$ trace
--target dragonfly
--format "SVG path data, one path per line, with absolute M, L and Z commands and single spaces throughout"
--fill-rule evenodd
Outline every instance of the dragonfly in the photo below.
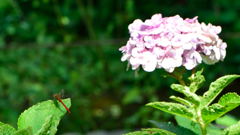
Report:
M 54 94 L 53 97 L 60 102 L 69 114 L 71 113 L 70 109 L 65 105 L 61 98 L 62 96 L 59 94 Z

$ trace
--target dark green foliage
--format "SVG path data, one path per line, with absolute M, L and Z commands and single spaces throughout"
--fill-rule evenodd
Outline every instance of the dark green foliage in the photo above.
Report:
M 135 18 L 145 19 L 149 18 L 155 13 L 161 13 L 165 16 L 179 15 L 190 18 L 198 15 L 200 21 L 209 22 L 217 25 L 221 25 L 223 30 L 221 36 L 228 44 L 226 61 L 205 68 L 205 73 L 207 82 L 203 87 L 207 88 L 207 83 L 214 80 L 219 76 L 232 73 L 240 74 L 239 62 L 240 60 L 239 36 L 240 24 L 240 0 L 218 0 L 214 1 L 204 0 L 182 0 L 176 1 L 172 0 L 154 1 L 114 0 L 78 0 L 74 1 L 70 0 L 0 0 L 0 48 L 0 70 L 0 120 L 11 124 L 15 123 L 19 113 L 28 107 L 42 100 L 52 98 L 52 94 L 57 93 L 64 88 L 67 97 L 73 98 L 72 114 L 60 124 L 60 132 L 73 131 L 79 131 L 84 132 L 97 129 L 116 129 L 123 128 L 144 127 L 148 125 L 148 119 L 155 119 L 167 120 L 171 116 L 152 111 L 140 106 L 151 101 L 156 101 L 164 99 L 173 93 L 168 87 L 172 80 L 161 77 L 164 73 L 158 70 L 152 73 L 145 73 L 140 70 L 138 73 L 138 77 L 134 78 L 134 72 L 130 71 L 126 72 L 126 63 L 121 63 L 118 48 L 122 45 L 126 43 L 126 40 L 115 41 L 115 39 L 125 39 L 129 37 L 127 27 Z M 64 44 L 53 48 L 44 48 L 44 46 L 51 44 L 56 45 L 56 43 Z M 236 84 L 231 86 L 232 90 L 238 90 L 240 85 Z M 113 39 L 113 43 L 110 44 L 108 39 Z M 79 42 L 74 47 L 72 43 Z M 82 40 L 88 40 L 82 44 Z M 104 47 L 95 46 L 100 44 Z
M 40 1 L 26 0 L 2 0 L 0 3 L 0 17 L 1 23 L 0 32 L 0 43 L 3 47 L 5 43 L 29 43 L 49 44 L 59 42 L 69 43 L 78 41 L 82 39 L 95 39 L 118 38 L 128 37 L 127 27 L 134 19 L 139 18 L 143 19 L 150 18 L 151 15 L 155 13 L 161 13 L 165 16 L 170 16 L 178 14 L 187 18 L 191 18 L 195 16 L 199 16 L 199 20 L 223 26 L 224 35 L 231 38 L 238 36 L 234 33 L 240 30 L 240 18 L 238 13 L 240 8 L 240 2 L 237 0 L 228 1 L 222 0 L 211 1 L 207 0 L 195 0 L 189 1 L 185 0 L 177 1 L 170 0 L 158 1 L 150 1 L 118 0 L 113 1 L 111 0 L 103 0 L 99 1 L 95 0 L 81 0 L 69 1 L 47 0 Z
M 142 129 L 141 131 L 137 131 L 125 134 L 123 135 L 177 135 L 173 133 L 162 129 L 153 128 L 149 128 L 147 129 Z
M 136 78 L 133 71 L 125 71 L 127 66 L 119 61 L 120 53 L 115 52 L 119 47 L 111 46 L 106 46 L 102 48 L 98 46 L 93 46 L 96 48 L 90 48 L 87 46 L 75 46 L 69 47 L 59 46 L 54 48 L 12 48 L 1 50 L 0 57 L 0 62 L 2 66 L 0 68 L 0 88 L 2 92 L 0 92 L 1 99 L 0 106 L 0 120 L 7 123 L 14 125 L 20 112 L 24 110 L 28 107 L 40 101 L 54 98 L 52 94 L 59 93 L 63 88 L 65 93 L 64 97 L 72 97 L 72 114 L 60 124 L 60 133 L 64 131 L 74 131 L 85 132 L 91 130 L 98 129 L 131 128 L 135 126 L 148 125 L 148 119 L 159 119 L 159 116 L 166 120 L 170 117 L 164 114 L 151 112 L 153 110 L 146 107 L 141 107 L 141 105 L 147 102 L 160 100 L 158 95 L 169 92 L 160 89 L 171 83 L 171 79 L 163 83 L 159 82 L 163 73 L 157 70 L 153 76 L 140 71 Z M 101 121 L 106 122 L 99 125 Z M 134 108 L 132 111 L 128 108 Z M 78 129 L 80 125 L 82 128 Z

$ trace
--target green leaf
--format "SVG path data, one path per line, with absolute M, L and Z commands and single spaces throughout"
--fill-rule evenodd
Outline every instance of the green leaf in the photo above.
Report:
M 147 129 L 142 129 L 141 131 L 137 131 L 125 134 L 123 135 L 151 135 L 149 134 L 154 135 L 177 135 L 173 133 L 162 129 L 154 128 L 149 128 Z
M 238 106 L 240 105 L 240 96 L 235 93 L 228 93 L 224 95 L 219 99 L 219 102 L 212 105 L 208 107 L 203 108 L 202 113 L 203 120 L 207 123 L 209 123 L 214 120 L 215 120 L 223 115 L 228 112 L 232 110 Z
M 192 119 L 193 115 L 193 114 L 190 108 L 188 108 L 185 106 L 181 104 L 168 102 L 151 102 L 153 103 L 148 103 L 147 106 L 151 106 L 152 107 L 163 111 L 166 112 L 170 113 L 174 115 L 177 115 L 191 119 Z
M 187 97 L 189 101 L 193 102 L 195 104 L 200 104 L 200 97 L 194 93 L 190 91 L 190 88 L 189 87 L 178 84 L 172 84 L 171 87 L 172 89 L 183 94 Z
M 33 135 L 31 127 L 27 127 L 29 128 L 22 129 L 15 132 L 14 135 Z
M 207 133 L 210 135 L 222 135 L 223 130 L 218 127 L 215 126 L 211 124 L 209 124 L 207 128 Z
M 211 83 L 208 91 L 204 93 L 203 97 L 203 101 L 201 103 L 201 107 L 204 107 L 209 105 L 218 95 L 226 86 L 236 79 L 240 77 L 240 75 L 228 75 L 224 76 Z
M 240 96 L 236 93 L 230 92 L 224 95 L 220 98 L 218 103 L 221 105 L 224 105 L 222 106 L 229 104 L 229 103 L 233 103 L 234 105 L 234 103 L 239 104 L 240 102 Z
M 182 99 L 184 98 L 174 96 L 170 96 L 170 99 L 174 100 L 180 103 L 189 107 L 192 106 L 192 102 L 191 104 L 188 100 Z
M 205 81 L 205 79 L 203 75 L 202 74 L 203 70 L 199 70 L 201 71 L 198 71 L 194 74 L 193 74 L 188 78 L 190 81 L 191 82 L 189 87 L 191 92 L 195 93 L 198 89 L 202 87 L 202 86 Z
M 1 123 L 0 126 L 0 135 L 10 135 L 15 134 L 13 133 L 17 130 L 11 126 L 10 125 Z
M 227 127 L 237 123 L 238 122 L 237 119 L 230 115 L 226 115 L 220 118 L 216 119 L 216 123 L 220 125 L 225 126 Z
M 38 131 L 37 135 L 54 135 L 57 131 L 57 130 L 56 126 L 53 125 L 58 125 L 60 120 L 60 119 L 59 117 L 55 117 L 52 115 L 50 115 L 46 120 L 41 129 Z
M 184 92 L 187 86 L 184 86 L 180 84 L 173 84 L 170 86 L 171 88 L 172 89 L 183 94 L 184 94 Z
M 0 122 L 0 126 L 5 125 L 4 123 Z
M 196 134 L 198 135 L 201 134 L 201 130 L 199 125 L 196 123 L 190 120 L 183 117 L 177 116 L 175 116 L 175 119 L 178 125 L 182 127 L 190 130 Z
M 195 133 L 190 130 L 180 126 L 175 126 L 173 123 L 169 122 L 159 122 L 152 120 L 150 120 L 150 124 L 151 123 L 157 127 L 158 128 L 166 130 L 174 133 L 178 135 L 196 135 Z
M 188 119 L 182 117 L 176 116 L 175 117 L 175 118 L 177 122 L 178 125 L 184 128 L 189 130 L 198 135 L 202 134 L 201 133 L 201 129 L 199 125 L 199 124 L 196 123 Z M 207 128 L 207 133 L 210 135 L 217 134 L 215 135 L 220 135 L 222 132 L 222 130 L 212 125 L 209 125 Z M 187 133 L 186 135 L 188 135 Z
M 239 122 L 225 129 L 224 132 L 225 135 L 239 135 L 240 133 L 240 120 Z
M 18 120 L 18 129 L 24 129 L 30 127 L 32 128 L 33 134 L 42 133 L 41 131 L 44 131 L 44 129 L 49 129 L 51 132 L 52 133 L 48 135 L 54 135 L 57 129 L 58 124 L 60 120 L 66 112 L 66 111 L 62 104 L 57 101 L 48 100 L 37 104 L 24 111 L 20 116 Z M 65 106 L 69 107 L 71 106 L 71 102 L 70 99 L 64 99 L 63 102 L 67 105 Z M 45 123 L 47 122 L 51 122 L 49 124 Z

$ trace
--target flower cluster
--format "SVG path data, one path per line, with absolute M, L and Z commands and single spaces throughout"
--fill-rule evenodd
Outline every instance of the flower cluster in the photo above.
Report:
M 199 64 L 203 62 L 207 64 L 213 64 L 219 61 L 219 60 L 223 60 L 226 54 L 226 43 L 221 40 L 218 35 L 221 31 L 221 26 L 213 26 L 212 24 L 198 23 L 197 17 L 190 19 L 183 19 L 178 15 L 170 17 L 164 17 L 160 14 L 154 14 L 152 18 L 145 21 L 138 19 L 133 22 L 128 28 L 130 33 L 130 37 L 126 45 L 119 49 L 123 54 L 121 61 L 128 61 L 132 67 L 132 69 L 138 69 L 141 65 L 144 70 L 149 72 L 153 71 L 157 68 L 162 68 L 169 72 L 173 72 L 176 67 L 184 66 L 186 69 L 191 70 Z

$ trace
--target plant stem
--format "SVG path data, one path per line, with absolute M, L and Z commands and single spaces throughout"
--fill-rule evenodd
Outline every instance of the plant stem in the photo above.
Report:
M 206 125 L 204 124 L 202 125 L 200 124 L 201 129 L 202 133 L 202 135 L 207 135 Z
M 169 76 L 174 78 L 174 79 L 178 80 L 178 82 L 182 85 L 186 86 L 186 84 L 184 80 L 183 81 L 182 76 L 177 75 L 173 73 L 169 73 Z
M 179 83 L 182 85 L 186 86 L 186 85 L 182 78 L 178 78 Z
M 192 98 L 192 102 L 193 106 L 192 106 L 195 112 L 194 118 L 196 123 L 198 123 L 201 129 L 201 131 L 202 135 L 207 135 L 207 125 L 203 119 L 202 114 L 202 108 L 200 107 L 201 97 L 200 97 L 194 92 L 190 91 L 188 86 L 187 85 L 188 89 L 185 89 L 185 92 L 182 93 L 189 98 L 190 97 Z M 173 72 L 168 74 L 169 76 L 174 78 L 174 79 L 178 80 L 178 81 L 181 85 L 186 86 L 186 84 L 183 78 L 183 72 L 181 71 L 179 72 Z M 193 69 L 192 72 L 192 74 L 195 74 L 196 73 L 196 69 Z
M 201 112 L 201 108 L 200 110 L 198 106 L 196 110 L 195 108 L 197 116 L 197 117 L 196 121 L 197 119 L 198 124 L 199 124 L 201 129 L 202 135 L 207 135 L 207 132 L 206 127 L 207 127 L 205 123 L 202 118 Z

